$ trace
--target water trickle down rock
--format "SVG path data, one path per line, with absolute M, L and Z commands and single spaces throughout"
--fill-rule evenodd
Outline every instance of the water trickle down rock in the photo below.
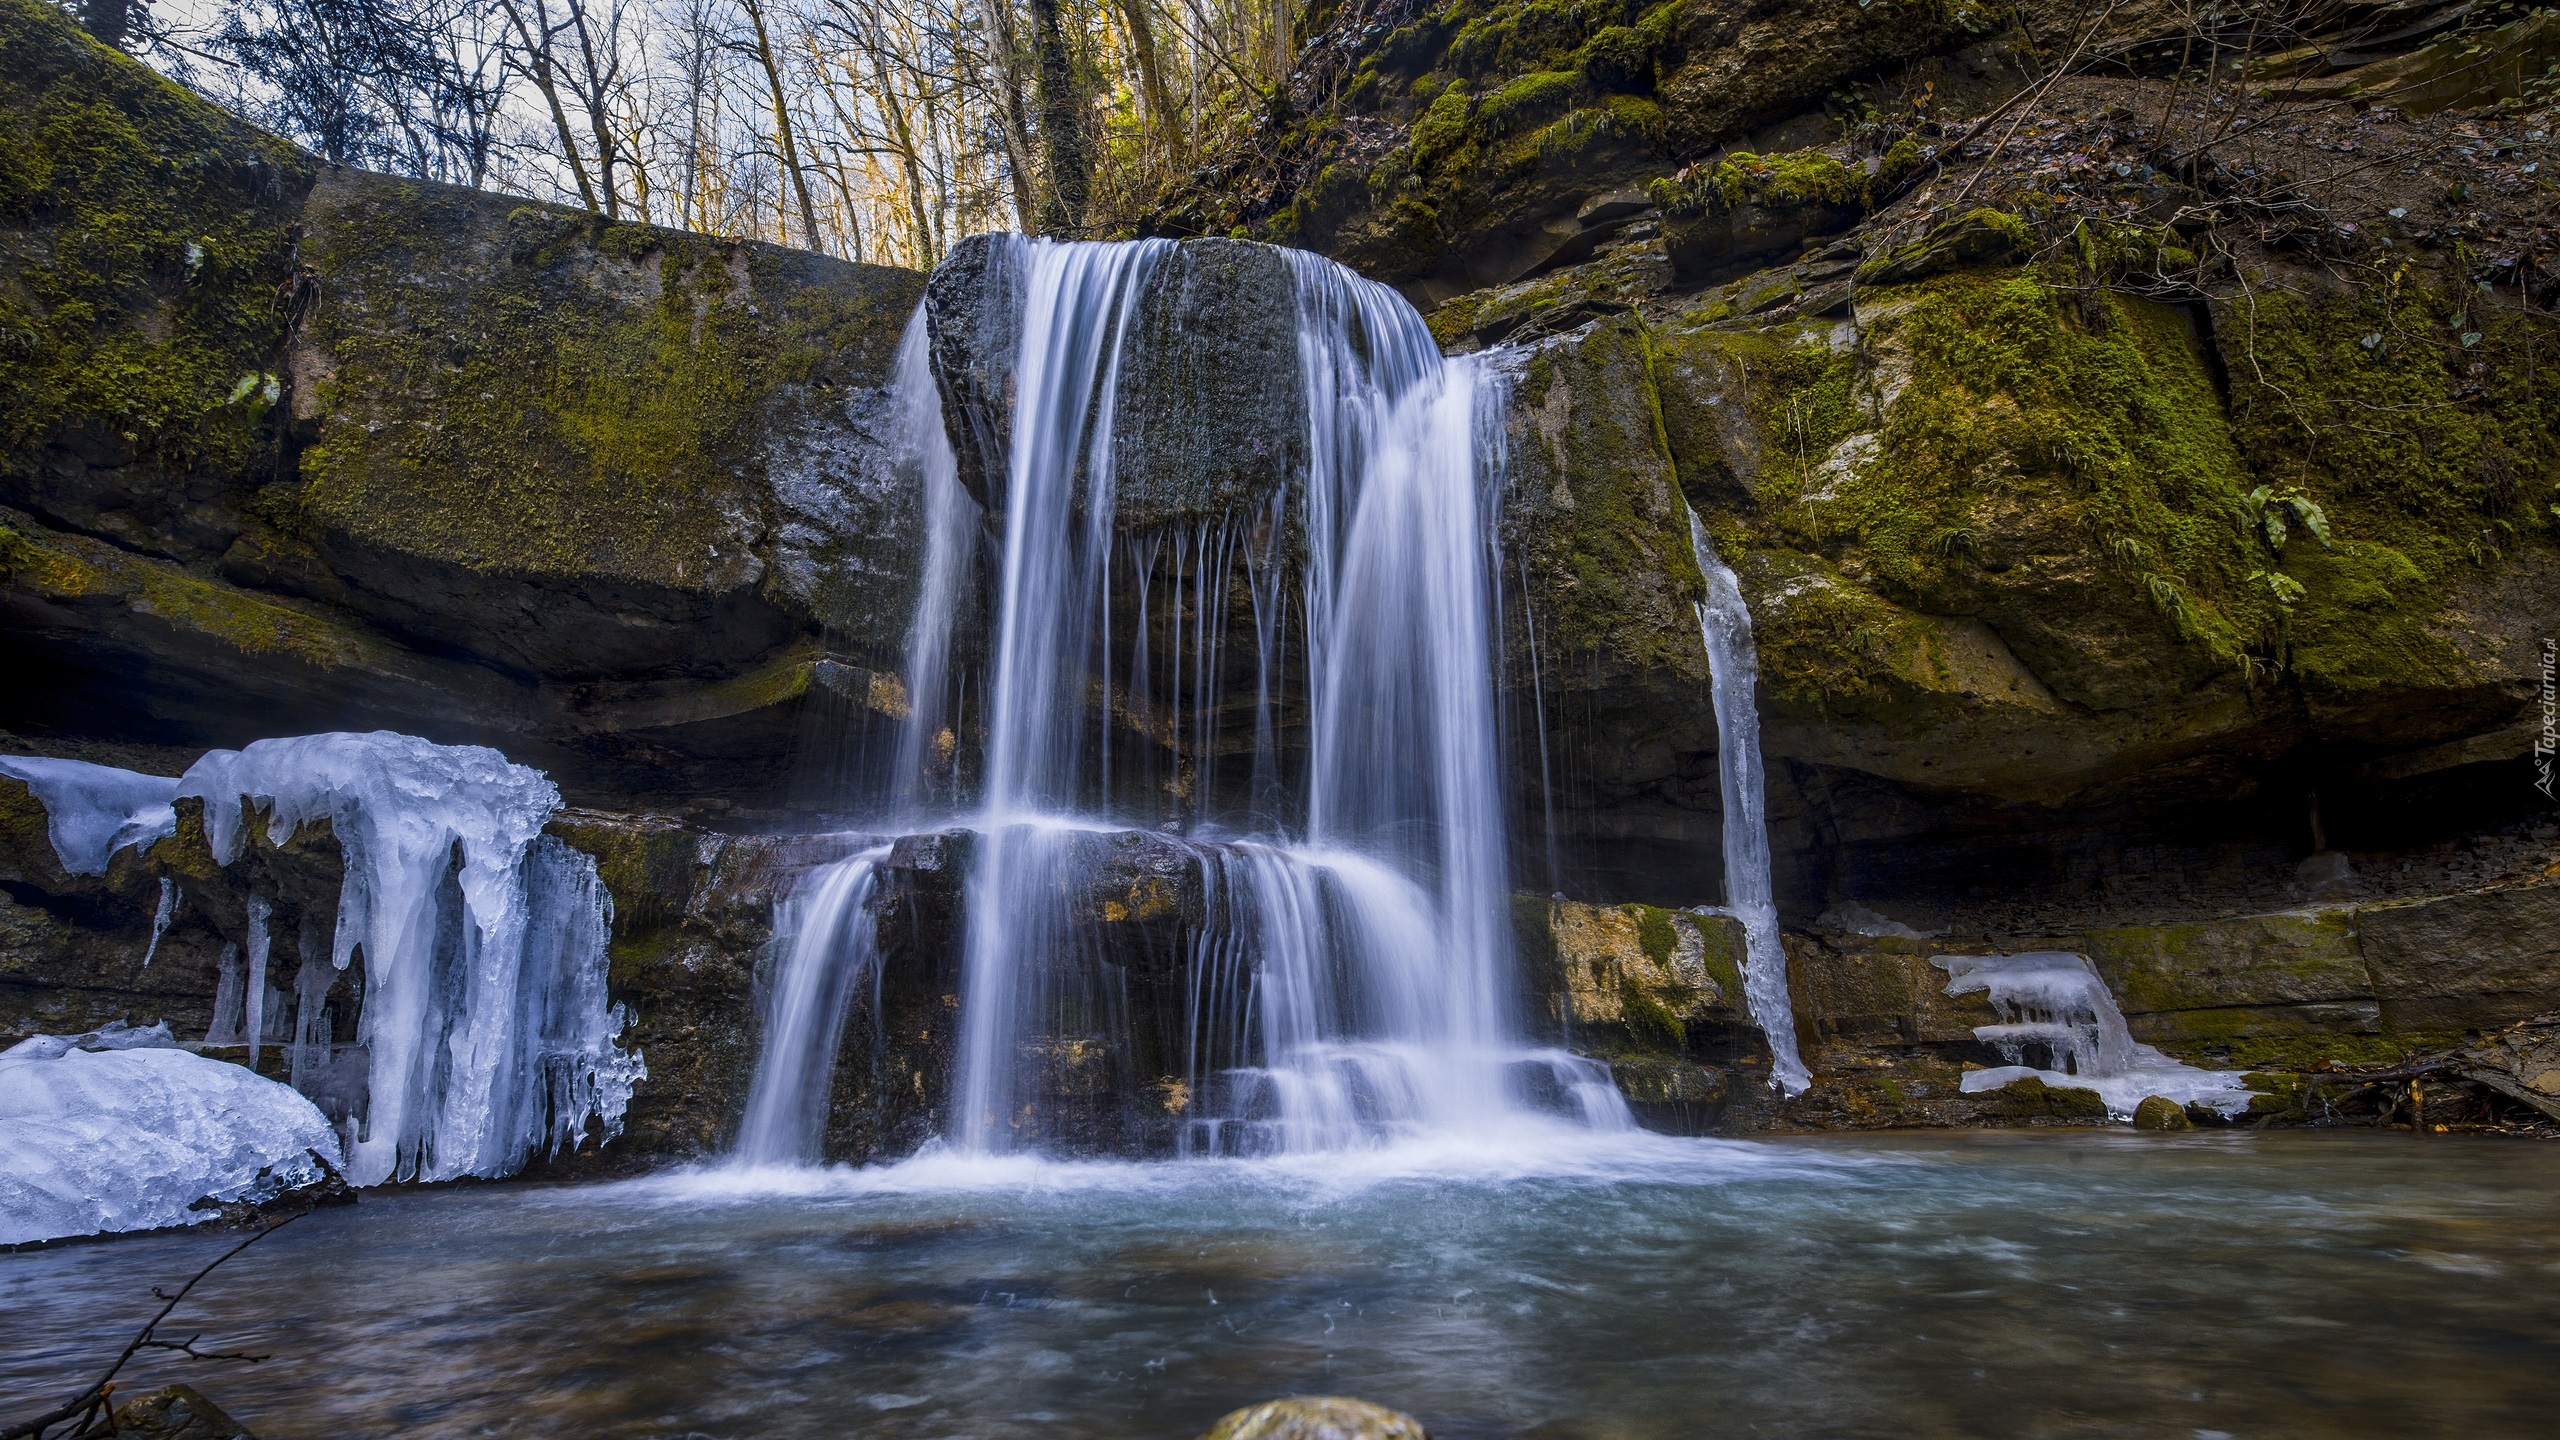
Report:
M 1969 1072 L 1961 1083 L 1965 1093 L 1980 1093 L 2033 1077 L 2050 1086 L 2096 1091 L 2113 1117 L 2128 1120 L 2147 1097 L 2161 1097 L 2180 1105 L 2201 1104 L 2230 1115 L 2245 1109 L 2250 1097 L 2239 1073 L 2207 1071 L 2188 1066 L 2133 1040 L 2116 1001 L 2086 957 L 2072 952 L 2043 951 L 1993 956 L 1932 956 L 1930 962 L 1949 973 L 1948 995 L 1986 993 L 2003 1023 L 1975 1028 L 1975 1037 L 1997 1048 L 2011 1064 Z M 2026 1063 L 2032 1051 L 2044 1049 L 2048 1064 L 2040 1068 Z
M 1771 1081 L 1789 1096 L 1810 1088 L 1810 1077 L 1799 1056 L 1774 892 L 1756 697 L 1757 659 L 1750 614 L 1733 571 L 1718 558 L 1702 523 L 1693 510 L 1689 519 L 1695 557 L 1706 582 L 1707 598 L 1695 605 L 1703 639 L 1709 654 L 1722 800 L 1727 912 L 1742 923 L 1747 940 L 1742 976 L 1750 1011 L 1769 1041 L 1772 1058 Z
M 1094 738 L 1119 722 L 1092 699 L 1142 695 L 1150 665 L 1177 713 L 1149 739 L 1208 755 L 1218 737 L 1185 729 L 1218 704 L 1213 677 L 1234 571 L 1187 525 L 1295 536 L 1247 560 L 1255 610 L 1254 773 L 1279 774 L 1271 734 L 1281 664 L 1305 667 L 1305 768 L 1285 803 L 1213 810 L 1203 784 L 1187 806 L 1201 842 L 1175 842 L 1219 896 L 1200 920 L 1189 1018 L 1191 1142 L 1227 1152 L 1368 1145 L 1418 1130 L 1502 1133 L 1533 1107 L 1610 1129 L 1630 1122 L 1591 1061 L 1521 1048 L 1507 1014 L 1511 970 L 1484 496 L 1498 489 L 1500 376 L 1470 361 L 1443 362 L 1420 318 L 1396 295 L 1312 256 L 1223 243 L 1063 245 L 990 238 L 955 256 L 927 289 L 934 359 L 964 484 L 986 502 L 999 538 L 978 847 L 971 873 L 951 1139 L 965 1151 L 1056 1141 L 1058 1055 L 1089 1046 L 1058 1018 L 1118 1006 L 1117 979 L 1083 963 L 1094 920 L 1073 903 L 1095 838 L 1127 824 Z M 1175 583 L 1165 636 L 1124 635 L 1130 614 L 1113 610 L 1113 556 L 1123 530 L 1160 549 Z M 1296 634 L 1276 635 L 1278 549 L 1302 590 Z

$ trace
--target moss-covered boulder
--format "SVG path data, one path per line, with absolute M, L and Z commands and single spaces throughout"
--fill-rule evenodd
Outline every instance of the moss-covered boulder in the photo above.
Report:
M 1754 269 L 1776 255 L 1793 252 L 1810 239 L 1844 232 L 1862 216 L 1865 177 L 1825 151 L 1813 149 L 1766 157 L 1743 151 L 1652 185 L 1650 195 L 1660 208 L 1668 258 L 1683 276 L 1708 280 Z
M 682 787 L 727 802 L 772 798 L 771 755 L 790 745 L 806 695 L 849 694 L 851 714 L 885 722 L 904 702 L 871 680 L 893 668 L 911 613 L 920 538 L 914 489 L 893 472 L 881 389 L 920 276 L 629 224 L 485 193 L 323 167 L 90 38 L 53 5 L 0 0 L 0 342 L 12 381 L 0 392 L 0 655 L 25 679 L 0 706 L 0 726 L 206 746 L 301 730 L 381 726 L 497 746 L 554 772 L 574 797 L 623 803 Z

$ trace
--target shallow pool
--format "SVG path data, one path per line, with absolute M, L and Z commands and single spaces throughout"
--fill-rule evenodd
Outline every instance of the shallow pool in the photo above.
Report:
M 1192 1436 L 1233 1406 L 1287 1393 L 1352 1393 L 1416 1412 L 1440 1440 L 1470 1437 L 2550 1436 L 2560 1432 L 2560 1147 L 2442 1136 L 2046 1133 L 1735 1142 L 1573 1138 L 1296 1163 L 1060 1166 L 928 1159 L 881 1171 L 679 1174 L 608 1186 L 491 1185 L 383 1194 L 299 1221 L 218 1271 L 172 1322 L 206 1346 L 272 1352 L 260 1366 L 155 1359 L 132 1372 L 127 1390 L 184 1377 L 272 1440 L 349 1436 Z M 0 1257 L 0 1421 L 41 1408 L 111 1355 L 152 1307 L 150 1286 L 180 1279 L 237 1237 L 170 1234 Z

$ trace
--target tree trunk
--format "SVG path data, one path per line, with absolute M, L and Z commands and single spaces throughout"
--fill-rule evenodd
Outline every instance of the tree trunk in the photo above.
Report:
M 1022 51 L 1013 22 L 1012 0 L 997 0 L 987 8 L 994 25 L 996 44 L 1000 52 L 1002 122 L 999 128 L 1011 178 L 1017 229 L 1026 234 L 1035 232 L 1037 203 L 1034 197 L 1033 150 L 1021 65 Z
M 906 107 L 892 83 L 885 58 L 873 50 L 871 58 L 878 87 L 876 99 L 884 116 L 890 121 L 907 186 L 913 251 L 918 269 L 930 271 L 937 261 L 933 242 L 930 217 L 921 182 L 921 166 Z
M 1043 143 L 1048 174 L 1040 218 L 1042 233 L 1071 237 L 1081 230 L 1090 188 L 1090 157 L 1087 151 L 1081 100 L 1061 27 L 1058 0 L 1031 0 Z
M 812 195 L 800 161 L 790 118 L 787 96 L 765 20 L 763 5 L 756 0 L 744 0 L 742 7 L 752 23 L 758 57 L 768 81 L 778 146 L 795 192 L 804 229 L 803 244 L 812 251 L 821 249 Z
M 1164 88 L 1147 0 L 1119 0 L 1119 8 L 1130 40 L 1132 56 L 1138 70 L 1149 121 L 1163 139 L 1169 150 L 1179 150 L 1178 118 L 1169 101 Z
M 563 159 L 570 169 L 585 209 L 594 214 L 601 208 L 558 91 L 547 10 L 537 8 L 534 21 L 528 23 L 516 0 L 506 0 L 503 6 L 509 25 L 515 31 L 522 58 L 516 67 L 532 81 L 544 99 L 562 149 Z

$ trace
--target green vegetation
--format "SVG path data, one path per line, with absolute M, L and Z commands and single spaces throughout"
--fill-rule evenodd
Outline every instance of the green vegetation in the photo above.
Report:
M 13 383 L 0 388 L 0 442 L 22 466 L 46 443 L 75 435 L 176 473 L 237 474 L 269 443 L 262 385 L 285 335 L 275 296 L 291 265 L 290 215 L 312 180 L 307 160 L 290 147 L 256 133 L 190 93 L 99 46 L 52 5 L 0 4 L 0 102 L 13 122 L 0 130 L 0 215 L 23 230 L 13 286 L 0 294 L 0 349 Z
M 1775 208 L 1813 205 L 1840 206 L 1862 199 L 1866 177 L 1819 149 L 1766 157 L 1739 151 L 1702 170 L 1683 171 L 1681 176 L 1653 181 L 1649 195 L 1668 217 L 1681 218 L 1716 213 L 1754 204 Z
M 471 253 L 492 240 L 486 197 L 387 184 L 339 199 L 317 218 L 309 242 L 344 297 L 316 326 L 338 365 L 316 398 L 337 422 L 302 456 L 305 485 L 291 500 L 304 514 L 370 540 L 477 568 L 532 573 L 601 573 L 682 586 L 710 586 L 743 559 L 735 535 L 741 476 L 752 472 L 775 388 L 820 381 L 819 364 L 843 344 L 882 344 L 914 290 L 898 276 L 867 290 L 780 284 L 787 258 L 691 236 L 531 206 L 515 209 L 495 237 L 502 254 Z M 423 296 L 400 277 L 466 264 L 472 276 Z M 442 304 L 443 314 L 413 314 L 421 304 Z

